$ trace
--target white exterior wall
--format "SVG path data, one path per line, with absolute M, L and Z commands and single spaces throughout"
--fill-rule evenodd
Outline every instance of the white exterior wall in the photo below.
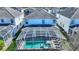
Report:
M 23 25 L 23 23 L 20 24 L 22 25 L 18 24 L 18 25 L 14 27 L 13 34 L 14 37 L 15 35 L 18 31 Z M 17 27 L 18 27 L 18 28 L 17 29 Z
M 17 25 L 21 23 L 23 21 L 24 15 L 22 15 L 16 18 L 15 19 L 15 25 Z
M 49 12 L 51 15 L 52 10 L 48 10 L 48 14 Z
M 13 32 L 13 34 L 14 36 L 23 25 L 23 15 L 22 15 L 16 18 L 15 19 L 15 24 Z
M 57 14 L 57 19 L 58 17 L 57 22 L 59 26 L 60 26 L 68 33 L 71 20 L 68 18 L 59 14 Z

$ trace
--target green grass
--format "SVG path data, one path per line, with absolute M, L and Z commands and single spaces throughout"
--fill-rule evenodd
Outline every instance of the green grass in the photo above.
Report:
M 1 39 L 0 42 L 0 49 L 1 51 L 4 46 L 4 40 Z
M 13 41 L 6 51 L 15 51 L 16 49 L 16 41 L 14 39 Z

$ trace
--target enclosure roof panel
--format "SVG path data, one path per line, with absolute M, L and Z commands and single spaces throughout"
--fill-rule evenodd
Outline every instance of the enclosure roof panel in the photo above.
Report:
M 54 27 L 27 27 L 23 29 L 22 30 L 21 34 L 19 35 L 17 40 L 21 40 L 25 38 L 37 37 L 41 36 L 40 37 L 42 36 L 45 37 L 58 38 L 59 38 L 60 34 L 58 31 L 58 28 L 57 28 L 53 26 Z

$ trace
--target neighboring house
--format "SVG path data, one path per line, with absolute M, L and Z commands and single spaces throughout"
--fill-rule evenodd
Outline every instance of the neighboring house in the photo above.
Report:
M 75 47 L 79 47 L 79 9 L 77 9 L 74 14 L 71 18 L 72 20 L 70 26 L 70 37 L 74 39 L 72 40 L 74 45 L 75 45 Z M 78 48 L 78 49 L 79 49 L 79 48 Z
M 14 9 L 24 14 L 24 15 L 28 15 L 32 13 L 36 8 L 32 8 L 26 7 L 11 7 Z
M 67 33 L 69 33 L 69 29 L 71 25 L 71 23 L 73 19 L 72 18 L 75 13 L 76 13 L 77 9 L 78 8 L 65 8 L 65 10 L 60 12 L 56 14 L 58 19 L 57 20 L 58 25 L 62 27 Z
M 68 33 L 72 43 L 74 47 L 74 49 L 77 48 L 75 49 L 79 49 L 78 46 L 79 48 L 79 8 L 71 8 L 67 9 L 64 13 L 60 14 L 62 13 L 58 14 L 57 13 L 58 19 L 58 25 L 60 26 Z
M 36 11 L 26 16 L 25 15 L 24 22 L 24 26 L 35 26 L 33 25 L 38 26 L 47 26 L 48 25 L 49 26 L 56 25 L 56 18 L 57 20 L 56 16 L 48 13 L 44 10 L 42 9 L 37 10 L 39 9 L 36 10 Z
M 55 14 L 61 11 L 65 11 L 63 10 L 67 7 L 51 7 L 47 8 L 44 8 L 48 13 Z
M 22 7 L 10 7 L 13 8 L 15 10 L 16 10 L 20 12 L 24 12 L 24 8 Z
M 79 27 L 76 27 L 69 29 L 73 32 L 69 34 L 71 35 L 69 35 L 71 39 L 72 44 L 77 48 L 79 49 L 78 46 L 79 48 Z
M 24 24 L 23 21 L 24 16 L 23 13 L 20 12 L 11 8 L 7 7 L 6 8 L 4 7 L 0 7 L 0 40 L 4 40 L 5 48 L 5 49 L 9 47 L 8 46 L 12 43 L 12 39 L 15 38 L 15 35 L 23 25 Z
M 6 8 L 2 7 L 0 9 L 0 26 L 13 25 L 14 25 L 13 32 L 13 36 L 15 36 L 15 35 L 19 29 L 23 26 L 23 21 L 24 15 L 20 12 L 11 8 L 7 7 Z

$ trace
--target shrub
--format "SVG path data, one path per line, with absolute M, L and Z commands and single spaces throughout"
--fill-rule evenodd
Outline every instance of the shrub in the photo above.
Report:
M 4 46 L 4 41 L 2 40 L 0 40 L 0 51 Z

